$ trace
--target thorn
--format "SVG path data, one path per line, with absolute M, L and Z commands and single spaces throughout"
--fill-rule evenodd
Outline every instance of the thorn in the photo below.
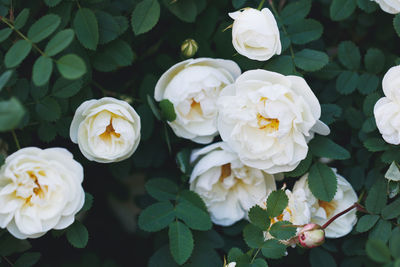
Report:
M 230 25 L 221 31 L 224 32 L 229 29 L 233 27 L 233 24 Z

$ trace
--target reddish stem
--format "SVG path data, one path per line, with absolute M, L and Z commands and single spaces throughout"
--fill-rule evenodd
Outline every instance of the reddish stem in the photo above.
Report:
M 364 212 L 366 213 L 367 211 L 358 203 L 354 203 L 353 205 L 341 212 L 337 214 L 327 221 L 322 227 L 322 229 L 326 229 L 329 225 L 339 217 L 345 214 L 350 211 L 354 208 L 355 208 L 359 211 Z

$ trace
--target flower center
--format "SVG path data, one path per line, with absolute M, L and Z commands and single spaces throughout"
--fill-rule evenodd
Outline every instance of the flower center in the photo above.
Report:
M 111 117 L 109 125 L 107 126 L 105 130 L 100 136 L 101 139 L 106 142 L 110 142 L 112 138 L 112 136 L 116 136 L 114 137 L 119 138 L 120 136 L 120 134 L 116 132 L 113 126 L 112 122 L 112 118 Z
M 222 183 L 224 179 L 230 176 L 232 172 L 231 168 L 231 164 L 229 163 L 222 165 L 221 168 L 221 174 L 219 179 Z
M 257 114 L 257 123 L 259 127 L 260 130 L 265 130 L 268 132 L 274 132 L 279 130 L 279 120 L 274 118 L 267 118 L 261 115 L 262 114 Z
M 283 221 L 285 213 L 286 212 L 290 215 L 290 219 L 292 216 L 292 212 L 289 207 L 286 207 L 282 214 L 281 214 L 274 218 L 271 218 L 271 225 L 279 221 Z
M 318 205 L 324 209 L 326 213 L 327 218 L 331 217 L 336 209 L 337 208 L 337 204 L 336 201 L 332 201 L 328 202 L 320 200 L 318 200 Z
M 200 103 L 195 101 L 196 100 L 192 99 L 191 106 L 191 111 L 194 111 L 200 115 L 204 114 L 203 113 Z

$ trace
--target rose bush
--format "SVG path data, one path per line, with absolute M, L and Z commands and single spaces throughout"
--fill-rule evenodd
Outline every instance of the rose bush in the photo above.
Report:
M 0 176 L 0 266 L 211 266 L 318 266 L 395 266 L 399 264 L 400 224 L 399 76 L 400 8 L 398 0 L 172 0 L 30 0 L 0 0 Z

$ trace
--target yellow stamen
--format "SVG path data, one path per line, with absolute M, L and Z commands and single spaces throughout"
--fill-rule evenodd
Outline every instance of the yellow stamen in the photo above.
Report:
M 101 139 L 108 142 L 111 141 L 111 136 L 114 136 L 118 138 L 120 137 L 120 134 L 115 132 L 115 130 L 112 123 L 112 119 L 111 117 L 109 125 L 106 128 L 106 129 L 100 136 Z
M 327 218 L 331 217 L 336 209 L 337 208 L 337 204 L 336 201 L 332 201 L 328 202 L 320 200 L 318 200 L 318 202 L 319 206 L 323 208 L 325 210 Z

